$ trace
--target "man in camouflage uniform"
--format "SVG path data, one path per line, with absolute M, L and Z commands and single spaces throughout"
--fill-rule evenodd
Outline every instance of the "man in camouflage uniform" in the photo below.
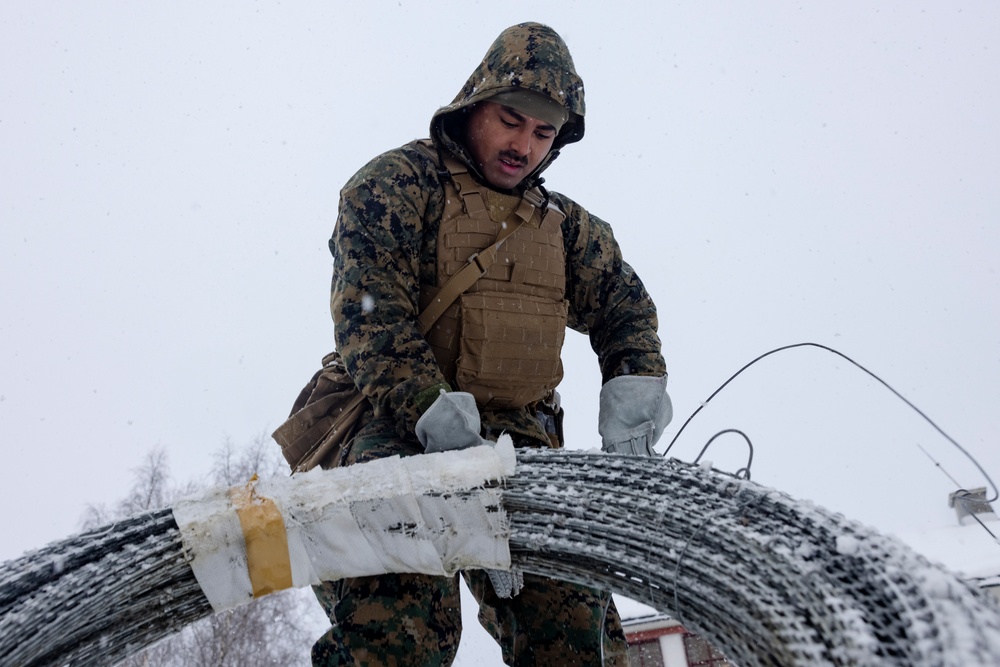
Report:
M 373 406 L 372 415 L 333 465 L 349 465 L 382 457 L 458 449 L 511 434 L 516 446 L 554 446 L 546 414 L 562 371 L 558 356 L 566 326 L 589 335 L 603 374 L 599 423 L 605 451 L 648 455 L 671 415 L 654 305 L 633 269 L 624 261 L 609 225 L 561 194 L 542 189 L 540 175 L 565 145 L 581 140 L 584 133 L 584 90 L 564 41 L 547 26 L 529 23 L 511 27 L 500 35 L 453 102 L 433 114 L 430 141 L 415 142 L 380 155 L 360 170 L 342 190 L 339 215 L 330 246 L 335 261 L 331 300 L 337 346 L 354 381 Z M 462 632 L 458 578 L 396 574 L 323 583 L 315 589 L 333 624 L 313 648 L 314 665 L 450 665 Z M 479 620 L 498 642 L 509 665 L 628 665 L 621 622 L 609 593 L 527 574 L 521 582 L 496 572 L 470 571 L 463 574 L 480 606 Z M 425 335 L 417 319 L 447 279 L 515 224 L 494 264 Z

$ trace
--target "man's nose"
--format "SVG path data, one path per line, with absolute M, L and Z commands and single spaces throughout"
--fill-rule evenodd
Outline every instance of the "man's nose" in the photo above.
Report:
M 514 134 L 511 138 L 510 149 L 516 151 L 520 156 L 528 157 L 531 149 L 531 132 L 526 129 Z

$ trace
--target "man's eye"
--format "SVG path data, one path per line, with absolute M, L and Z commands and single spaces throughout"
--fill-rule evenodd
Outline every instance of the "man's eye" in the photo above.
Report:
M 508 128 L 512 128 L 516 127 L 516 123 L 506 120 L 501 118 L 501 122 L 504 126 Z
M 537 138 L 541 139 L 542 140 L 546 140 L 551 139 L 552 135 L 551 133 L 543 132 L 536 132 L 535 134 Z

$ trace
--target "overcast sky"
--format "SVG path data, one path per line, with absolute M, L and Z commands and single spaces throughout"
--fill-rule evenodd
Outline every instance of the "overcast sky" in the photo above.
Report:
M 661 452 L 688 415 L 744 363 L 774 347 L 807 340 L 830 345 L 870 368 L 916 403 L 1000 478 L 1000 193 L 1000 5 L 993 2 L 439 2 L 30 2 L 8 6 L 0 19 L 0 421 L 4 455 L 0 473 L 0 560 L 74 533 L 87 503 L 111 503 L 128 492 L 132 471 L 153 446 L 166 447 L 178 482 L 205 474 L 226 436 L 241 444 L 277 426 L 333 341 L 328 306 L 330 259 L 327 247 L 342 183 L 373 155 L 424 135 L 433 110 L 450 101 L 501 29 L 526 19 L 549 23 L 566 39 L 587 89 L 587 137 L 565 151 L 548 173 L 547 184 L 611 222 L 624 251 L 657 302 L 676 416 L 659 447 Z M 956 488 L 920 447 L 965 487 L 984 482 L 947 442 L 888 391 L 843 360 L 818 350 L 798 349 L 766 359 L 739 378 L 694 419 L 670 454 L 691 461 L 714 432 L 739 427 L 754 441 L 753 479 L 893 532 L 948 521 L 947 494 Z M 563 395 L 570 448 L 595 447 L 599 374 L 585 337 L 569 334 Z M 724 437 L 706 455 L 721 469 L 742 468 L 746 449 L 739 438 Z

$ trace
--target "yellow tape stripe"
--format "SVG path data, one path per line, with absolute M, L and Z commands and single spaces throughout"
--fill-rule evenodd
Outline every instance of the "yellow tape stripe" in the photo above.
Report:
M 260 597 L 276 591 L 292 587 L 292 573 L 285 526 L 281 514 L 273 500 L 257 495 L 254 488 L 255 476 L 245 487 L 231 489 L 229 495 L 239 518 L 245 541 L 248 571 L 254 598 Z

